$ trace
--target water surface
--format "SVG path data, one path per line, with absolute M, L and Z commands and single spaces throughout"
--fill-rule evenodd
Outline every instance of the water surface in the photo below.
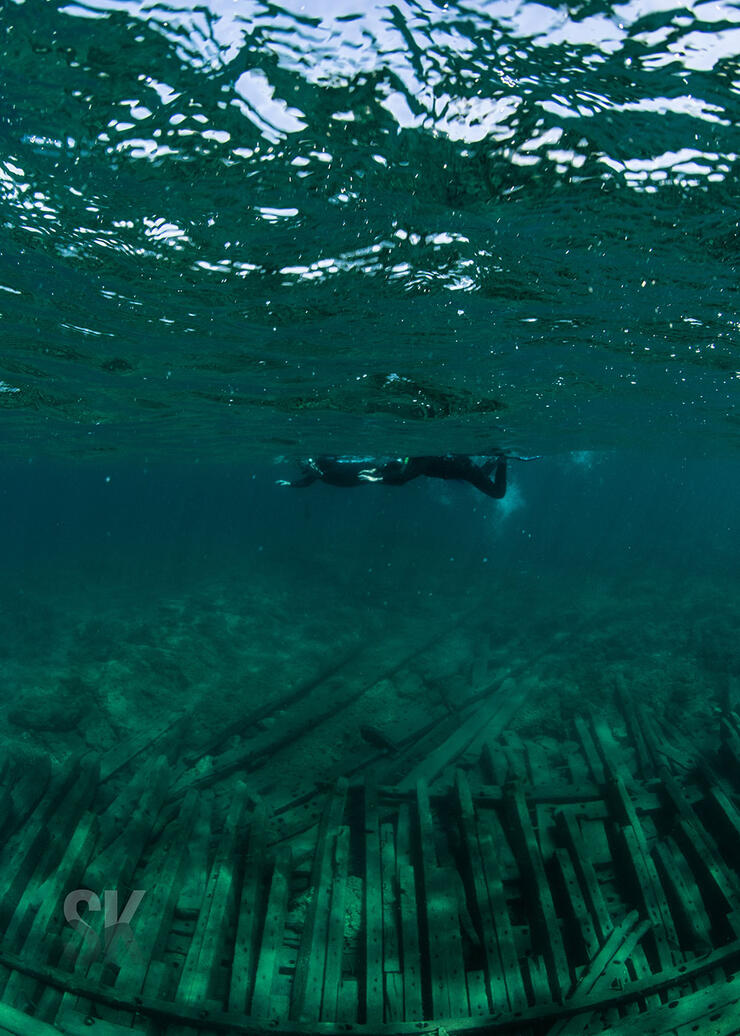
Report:
M 8 450 L 82 456 L 103 452 L 228 460 L 329 451 L 395 452 L 480 451 L 499 446 L 530 453 L 638 447 L 733 455 L 737 446 L 738 88 L 739 8 L 731 3 L 599 2 L 566 6 L 510 0 L 467 3 L 176 3 L 94 0 L 89 3 L 7 3 L 1 16 L 0 215 L 1 402 Z

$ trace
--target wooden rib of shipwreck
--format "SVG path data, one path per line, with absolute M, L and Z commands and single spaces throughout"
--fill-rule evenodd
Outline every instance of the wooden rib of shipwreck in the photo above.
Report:
M 728 1036 L 738 1030 L 740 979 L 740 721 L 732 712 L 722 717 L 722 746 L 714 759 L 688 761 L 678 733 L 667 742 L 654 715 L 618 688 L 622 716 L 611 725 L 602 717 L 578 717 L 567 749 L 518 737 L 509 724 L 526 697 L 523 684 L 497 682 L 496 689 L 402 746 L 396 755 L 372 755 L 364 772 L 341 777 L 303 802 L 280 803 L 258 795 L 239 773 L 218 786 L 185 780 L 167 761 L 165 729 L 135 754 L 142 768 L 135 783 L 110 796 L 111 760 L 86 759 L 0 791 L 7 838 L 0 857 L 0 1030 L 18 1036 L 225 1033 L 370 1033 L 404 1036 L 419 1032 L 588 1034 L 606 1031 L 633 1036 L 697 1032 Z M 74 889 L 89 889 L 103 905 L 107 890 L 119 890 L 119 912 L 133 889 L 144 893 L 129 924 L 109 932 L 102 909 L 84 913 L 85 924 L 65 921 L 64 898 Z

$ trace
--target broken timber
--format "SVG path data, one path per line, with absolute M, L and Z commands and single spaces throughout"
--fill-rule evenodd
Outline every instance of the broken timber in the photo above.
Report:
M 290 807 L 309 816 L 287 832 L 275 810 L 235 780 L 225 801 L 193 784 L 172 796 L 179 779 L 163 753 L 148 758 L 131 789 L 108 793 L 116 759 L 89 760 L 58 773 L 41 772 L 14 795 L 6 772 L 0 798 L 10 839 L 0 858 L 0 907 L 4 934 L 0 944 L 0 1030 L 19 1036 L 91 1032 L 109 1036 L 165 1030 L 172 1036 L 217 1033 L 335 1034 L 345 1029 L 384 1036 L 424 1033 L 545 1033 L 562 1036 L 610 1031 L 638 1036 L 675 1033 L 677 1027 L 732 1036 L 740 1008 L 740 875 L 735 868 L 740 832 L 738 767 L 732 768 L 736 720 L 729 716 L 717 760 L 685 764 L 679 735 L 665 751 L 654 718 L 619 689 L 627 736 L 601 718 L 580 717 L 574 727 L 580 758 L 505 731 L 520 699 L 513 685 L 428 734 L 426 754 L 400 751 L 406 770 L 396 785 L 341 778 L 318 798 L 305 797 Z M 63 905 L 69 890 L 143 892 L 124 938 L 108 946 L 101 917 L 88 912 L 86 926 L 66 924 Z

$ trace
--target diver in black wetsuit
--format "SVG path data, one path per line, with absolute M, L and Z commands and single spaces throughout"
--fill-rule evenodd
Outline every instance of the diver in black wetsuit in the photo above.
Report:
M 388 485 L 401 485 L 421 476 L 468 482 L 486 495 L 498 499 L 503 498 L 506 492 L 507 469 L 505 456 L 501 455 L 474 457 L 462 454 L 449 454 L 442 456 L 429 456 L 398 458 L 368 458 L 325 456 L 309 459 L 304 463 L 302 476 L 292 481 L 280 480 L 277 484 L 294 488 L 303 488 L 318 480 L 340 487 L 350 487 L 372 482 Z

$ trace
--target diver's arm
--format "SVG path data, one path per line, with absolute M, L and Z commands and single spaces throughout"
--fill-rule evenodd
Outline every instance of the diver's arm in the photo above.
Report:
M 322 470 L 314 458 L 310 458 L 301 464 L 302 476 L 292 480 L 277 480 L 276 484 L 283 487 L 296 488 L 305 488 L 322 477 Z
M 285 480 L 277 480 L 275 485 L 292 488 L 303 488 L 310 485 L 317 480 L 318 476 L 312 474 L 308 474 L 303 477 L 291 481 Z

